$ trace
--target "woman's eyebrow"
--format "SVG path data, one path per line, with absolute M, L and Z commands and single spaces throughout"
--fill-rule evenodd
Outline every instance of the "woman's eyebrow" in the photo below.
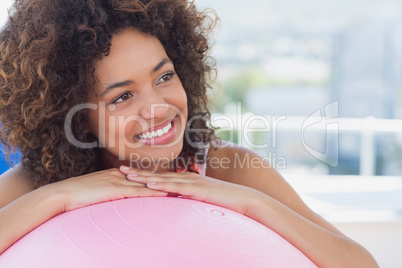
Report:
M 164 65 L 168 63 L 172 63 L 172 61 L 170 59 L 166 58 L 163 59 L 153 68 L 152 73 L 154 73 L 161 69 Z
M 101 96 L 103 96 L 111 90 L 115 88 L 117 88 L 126 86 L 136 83 L 132 80 L 125 80 L 127 81 L 118 82 L 111 85 L 107 87 L 103 93 L 101 93 Z
M 108 86 L 107 87 L 103 93 L 101 93 L 101 96 L 103 96 L 113 89 L 130 85 L 135 84 L 135 81 L 131 80 L 126 80 L 120 82 L 114 83 Z M 172 63 L 172 61 L 170 59 L 166 58 L 164 58 L 153 68 L 151 73 L 154 73 L 160 70 L 164 65 L 168 63 Z

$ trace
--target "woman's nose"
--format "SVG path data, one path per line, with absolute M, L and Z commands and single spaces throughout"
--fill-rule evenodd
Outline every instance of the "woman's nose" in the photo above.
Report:
M 163 97 L 155 90 L 150 90 L 144 97 L 142 101 L 142 105 L 140 113 L 141 113 L 141 117 L 145 119 L 160 118 L 165 116 L 168 109 L 168 105 Z

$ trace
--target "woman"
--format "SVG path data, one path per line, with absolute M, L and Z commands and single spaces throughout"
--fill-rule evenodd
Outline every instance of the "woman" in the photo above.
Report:
M 0 253 L 5 250 L 26 233 L 57 214 L 90 204 L 129 197 L 178 195 L 223 206 L 248 216 L 271 228 L 298 248 L 319 267 L 377 267 L 376 262 L 364 248 L 352 241 L 307 207 L 284 179 L 257 155 L 247 150 L 218 143 L 209 124 L 206 93 L 209 75 L 214 70 L 212 61 L 208 56 L 208 34 L 215 24 L 209 13 L 198 12 L 192 3 L 182 0 L 169 1 L 107 0 L 28 0 L 15 2 L 10 19 L 0 34 L 1 61 L 0 100 L 1 140 L 9 149 L 18 148 L 22 155 L 22 162 L 0 177 Z M 235 159 L 251 159 L 255 162 L 251 168 L 237 166 Z

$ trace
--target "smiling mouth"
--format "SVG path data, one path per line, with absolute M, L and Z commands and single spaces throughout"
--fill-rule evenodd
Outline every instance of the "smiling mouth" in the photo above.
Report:
M 152 131 L 140 134 L 135 137 L 142 140 L 144 140 L 150 139 L 162 136 L 168 132 L 172 127 L 172 122 L 169 122 L 166 126 L 157 130 Z
M 151 129 L 145 132 L 143 132 L 135 136 L 136 139 L 145 141 L 161 137 L 170 132 L 174 125 L 173 123 L 175 118 L 172 119 L 172 120 L 164 124 L 154 127 Z

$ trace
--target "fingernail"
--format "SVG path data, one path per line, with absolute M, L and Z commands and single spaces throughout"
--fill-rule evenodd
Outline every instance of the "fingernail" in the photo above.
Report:
M 125 171 L 129 171 L 131 168 L 127 166 L 122 165 L 121 168 L 121 169 Z
M 139 176 L 136 174 L 129 174 L 128 173 L 127 178 L 134 178 Z

